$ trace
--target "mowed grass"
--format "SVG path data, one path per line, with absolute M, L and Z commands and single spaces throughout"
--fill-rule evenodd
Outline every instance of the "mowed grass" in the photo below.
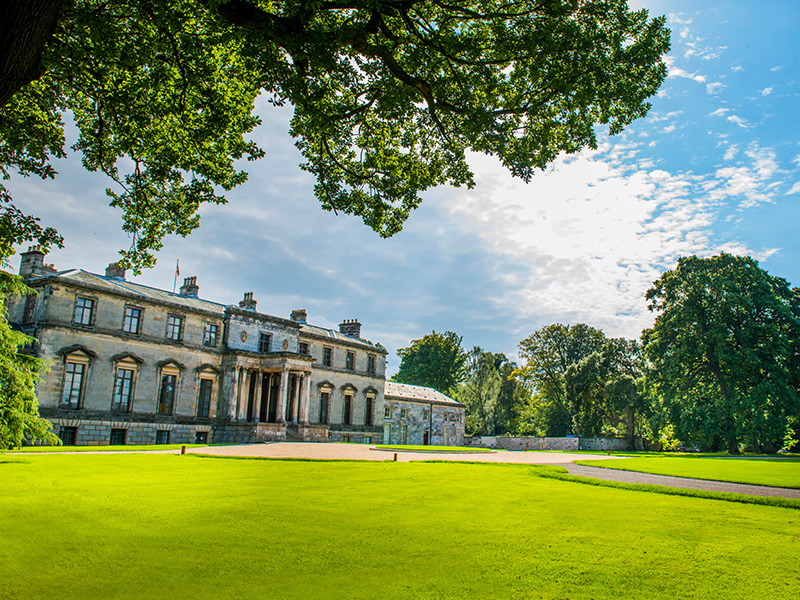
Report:
M 800 513 L 794 510 L 596 487 L 537 477 L 540 467 L 453 463 L 331 462 L 220 459 L 174 455 L 6 455 L 0 458 L 0 599 L 57 598 L 249 598 L 501 599 L 702 598 L 744 598 L 797 599 L 800 595 L 797 560 L 800 549 Z
M 698 457 L 690 455 L 680 456 L 655 456 L 608 460 L 577 461 L 577 464 L 621 470 L 634 471 L 656 474 L 740 483 L 800 489 L 800 459 L 796 458 L 723 457 Z

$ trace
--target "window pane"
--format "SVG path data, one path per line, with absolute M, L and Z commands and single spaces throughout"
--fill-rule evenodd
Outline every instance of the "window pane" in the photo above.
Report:
M 200 384 L 198 404 L 198 417 L 209 417 L 213 381 L 208 379 L 201 379 Z
M 214 324 L 206 324 L 204 332 L 204 345 L 207 346 L 213 347 L 217 345 L 218 326 Z
M 82 298 L 78 298 L 76 302 L 76 306 L 74 319 L 74 323 L 84 325 L 90 325 L 94 301 L 92 299 Z
M 140 324 L 141 310 L 136 308 L 126 307 L 123 325 L 123 331 L 127 333 L 138 333 Z
M 130 402 L 132 395 L 133 387 L 132 387 L 134 371 L 120 368 L 117 372 L 112 403 L 112 410 L 122 411 L 126 412 L 130 410 Z
M 166 374 L 162 376 L 160 393 L 159 397 L 158 414 L 172 414 L 175 389 L 176 377 L 175 375 Z
M 62 407 L 78 409 L 79 405 L 84 372 L 84 365 L 79 363 L 71 363 L 66 363 L 64 387 L 61 401 Z
M 320 406 L 319 423 L 324 424 L 328 424 L 328 412 L 329 402 L 330 396 L 328 392 L 322 392 L 320 395 Z
M 183 320 L 181 317 L 173 316 L 168 317 L 167 334 L 167 338 L 176 341 L 180 341 L 182 337 L 182 324 Z

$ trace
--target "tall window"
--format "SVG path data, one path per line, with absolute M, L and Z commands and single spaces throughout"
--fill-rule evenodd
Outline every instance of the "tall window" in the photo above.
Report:
M 90 325 L 92 322 L 92 315 L 94 307 L 94 300 L 87 298 L 78 297 L 76 303 L 73 323 L 81 325 Z
M 217 343 L 218 333 L 218 324 L 206 324 L 204 331 L 203 345 L 210 347 L 216 347 Z
M 210 412 L 211 399 L 213 384 L 213 380 L 209 379 L 200 379 L 197 415 L 199 417 L 208 417 Z
M 347 352 L 346 357 L 346 369 L 352 371 L 355 369 L 355 353 L 353 352 Z
M 63 390 L 61 400 L 61 408 L 75 409 L 79 408 L 83 384 L 85 369 L 85 365 L 80 363 L 67 362 L 65 369 L 65 377 Z
M 374 400 L 370 397 L 367 397 L 366 401 L 365 418 L 365 425 L 373 425 L 373 404 Z
M 140 332 L 142 309 L 126 306 L 123 323 L 123 331 L 127 333 L 137 334 Z
M 376 357 L 373 355 L 368 355 L 367 358 L 367 369 L 368 373 L 373 374 L 377 373 L 376 372 Z
M 171 374 L 163 374 L 162 376 L 159 396 L 158 411 L 157 409 L 158 414 L 163 414 L 168 415 L 172 414 L 174 401 L 176 381 L 177 379 L 175 375 Z
M 328 417 L 330 397 L 330 392 L 321 392 L 320 397 L 319 424 L 328 424 Z
M 182 341 L 183 325 L 183 317 L 172 315 L 168 317 L 166 338 L 175 341 Z
M 329 347 L 323 347 L 323 366 L 332 366 L 333 349 Z
M 352 395 L 347 394 L 344 398 L 343 423 L 346 425 L 350 425 L 352 421 Z
M 385 406 L 384 413 L 384 419 L 388 419 L 392 417 L 392 408 L 389 406 Z
M 267 333 L 261 332 L 259 338 L 259 353 L 267 353 L 270 351 L 271 339 L 271 335 Z
M 130 411 L 131 401 L 133 393 L 134 369 L 118 368 L 116 375 L 111 409 L 115 411 L 126 412 Z

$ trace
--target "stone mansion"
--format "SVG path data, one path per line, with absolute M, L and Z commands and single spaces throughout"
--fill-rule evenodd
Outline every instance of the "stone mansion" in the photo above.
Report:
M 20 273 L 35 293 L 8 301 L 8 314 L 11 325 L 37 339 L 31 351 L 51 365 L 37 386 L 41 416 L 49 420 L 64 443 L 77 445 L 189 443 L 240 443 L 286 440 L 455 445 L 463 443 L 465 406 L 430 388 L 385 381 L 386 349 L 360 337 L 361 325 L 357 320 L 343 320 L 337 331 L 308 324 L 306 310 L 293 310 L 289 319 L 258 312 L 251 291 L 236 305 L 226 305 L 199 298 L 196 277 L 187 277 L 178 294 L 128 281 L 118 263 L 111 263 L 103 276 L 78 269 L 59 271 L 44 262 L 44 251 L 35 245 L 21 255 Z

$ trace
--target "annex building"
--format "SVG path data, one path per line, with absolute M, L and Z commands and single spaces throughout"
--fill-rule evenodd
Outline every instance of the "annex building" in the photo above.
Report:
M 288 319 L 259 312 L 251 291 L 236 306 L 200 299 L 196 277 L 187 277 L 178 294 L 128 281 L 118 263 L 111 263 L 103 276 L 78 269 L 59 271 L 44 262 L 44 252 L 36 245 L 21 254 L 20 273 L 35 293 L 8 301 L 9 322 L 37 340 L 30 351 L 51 364 L 37 387 L 41 416 L 52 422 L 56 433 L 66 445 L 201 443 L 245 443 L 267 441 L 336 441 L 358 443 L 459 445 L 464 437 L 465 406 L 432 389 L 386 381 L 386 349 L 361 338 L 361 324 L 356 320 L 343 320 L 337 331 L 308 324 L 306 310 L 294 310 Z

